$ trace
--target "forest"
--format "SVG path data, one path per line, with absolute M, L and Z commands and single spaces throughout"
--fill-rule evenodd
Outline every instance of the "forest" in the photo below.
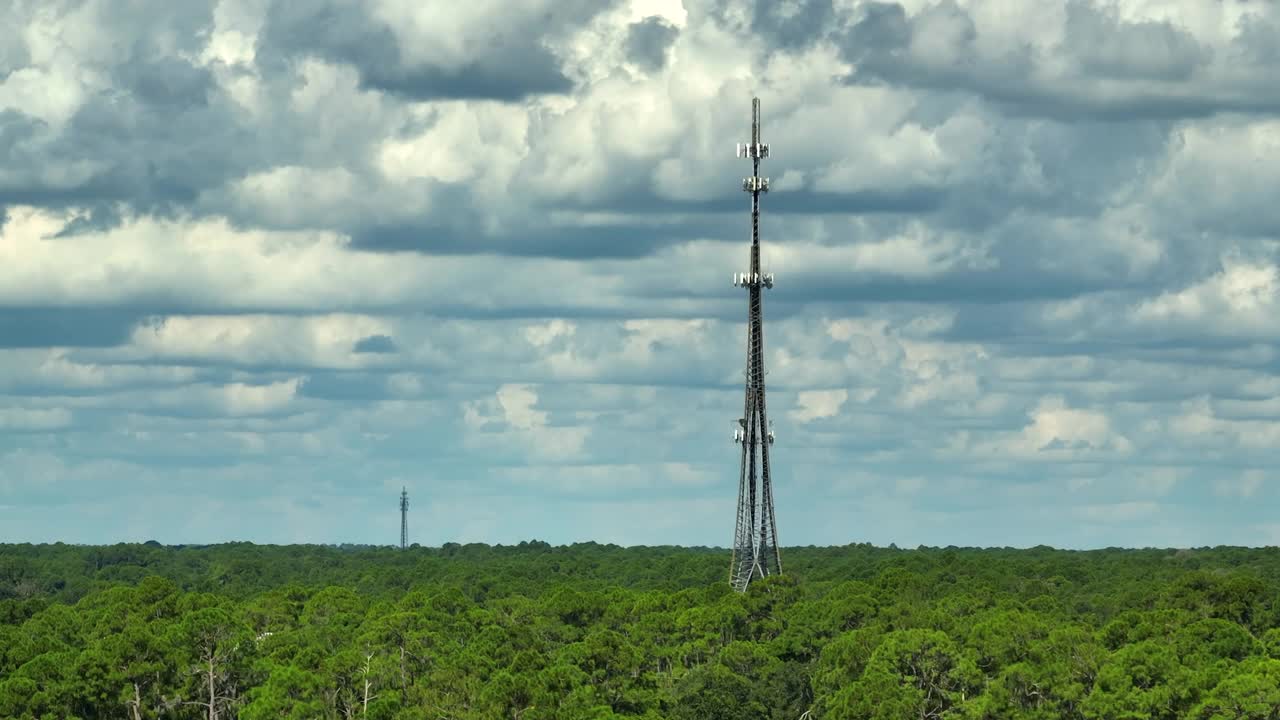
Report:
M 557 546 L 535 541 L 512 546 L 458 545 L 422 547 L 117 544 L 113 546 L 0 545 L 0 718 L 102 718 L 570 720 L 621 718 L 712 720 L 1142 719 L 1275 720 L 1280 716 L 1280 554 L 1274 548 L 1126 549 L 1097 550 L 833 547 L 784 548 L 783 575 L 756 582 L 742 595 L 729 590 L 727 551 L 707 548 L 621 547 L 591 543 Z

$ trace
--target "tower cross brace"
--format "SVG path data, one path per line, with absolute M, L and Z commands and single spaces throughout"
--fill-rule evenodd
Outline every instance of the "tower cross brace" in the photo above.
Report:
M 769 155 L 769 146 L 760 140 L 760 103 L 758 98 L 752 98 L 751 143 L 737 145 L 737 155 L 752 160 L 753 175 L 743 180 L 743 190 L 751 194 L 751 241 L 748 272 L 734 274 L 734 285 L 744 287 L 748 294 L 748 317 L 745 395 L 744 410 L 734 434 L 734 441 L 741 444 L 739 488 L 730 583 L 735 590 L 743 592 L 754 579 L 781 573 L 770 471 L 770 448 L 775 438 L 767 419 L 765 391 L 764 348 L 762 306 L 762 289 L 773 287 L 773 275 L 761 273 L 759 228 L 760 194 L 768 191 L 769 179 L 760 177 L 760 161 Z

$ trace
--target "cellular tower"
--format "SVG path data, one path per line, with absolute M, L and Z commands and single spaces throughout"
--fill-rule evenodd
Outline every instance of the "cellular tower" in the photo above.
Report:
M 729 581 L 735 590 L 743 592 L 754 579 L 781 573 L 770 471 L 769 453 L 775 437 L 767 421 L 765 395 L 762 302 L 762 289 L 773 287 L 773 274 L 761 274 L 759 226 L 760 194 L 768 191 L 769 179 L 760 177 L 760 161 L 769 155 L 769 146 L 760 142 L 760 103 L 758 98 L 752 98 L 751 142 L 737 145 L 737 155 L 752 160 L 753 175 L 743 180 L 742 189 L 751 194 L 751 239 L 749 269 L 746 273 L 734 273 L 734 285 L 748 290 L 747 354 L 744 410 L 734 434 L 734 441 L 742 445 L 735 534 Z
M 408 547 L 408 531 L 407 516 L 409 505 L 407 490 L 402 485 L 402 493 L 400 497 L 401 524 L 400 539 L 400 546 L 402 550 Z

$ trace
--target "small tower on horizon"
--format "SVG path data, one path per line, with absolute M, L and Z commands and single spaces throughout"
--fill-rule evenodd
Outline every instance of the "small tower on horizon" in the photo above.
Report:
M 400 539 L 400 549 L 406 549 L 408 545 L 408 534 L 407 515 L 409 507 L 409 502 L 406 488 L 402 486 L 402 492 L 400 498 L 401 524 Z
M 748 272 L 734 274 L 734 285 L 745 288 L 748 295 L 748 316 L 744 412 L 734 433 L 734 441 L 742 445 L 736 524 L 729 582 L 736 591 L 743 592 L 752 580 L 781 573 L 770 471 L 770 448 L 775 438 L 766 416 L 764 369 L 762 291 L 773 286 L 773 275 L 761 272 L 759 230 L 760 194 L 768 191 L 769 180 L 760 176 L 760 160 L 769 156 L 769 146 L 760 142 L 760 100 L 752 98 L 751 143 L 738 145 L 737 155 L 752 160 L 753 175 L 743 180 L 742 189 L 751 194 L 751 246 Z

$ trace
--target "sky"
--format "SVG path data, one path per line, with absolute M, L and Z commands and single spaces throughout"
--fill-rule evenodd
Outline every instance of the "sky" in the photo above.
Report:
M 750 164 L 733 153 L 749 136 L 751 97 L 760 97 L 771 192 L 762 198 L 763 265 L 777 277 L 763 304 L 779 543 L 786 545 L 1173 547 L 1280 543 L 1280 490 L 1271 471 L 1280 457 L 1280 201 L 1280 5 L 1260 1 L 825 0 L 11 0 L 0 4 L 0 459 L 0 542 L 398 543 L 400 487 L 409 488 L 411 542 L 731 545 L 739 461 L 732 430 L 742 407 L 746 296 L 731 280 L 748 262 Z

